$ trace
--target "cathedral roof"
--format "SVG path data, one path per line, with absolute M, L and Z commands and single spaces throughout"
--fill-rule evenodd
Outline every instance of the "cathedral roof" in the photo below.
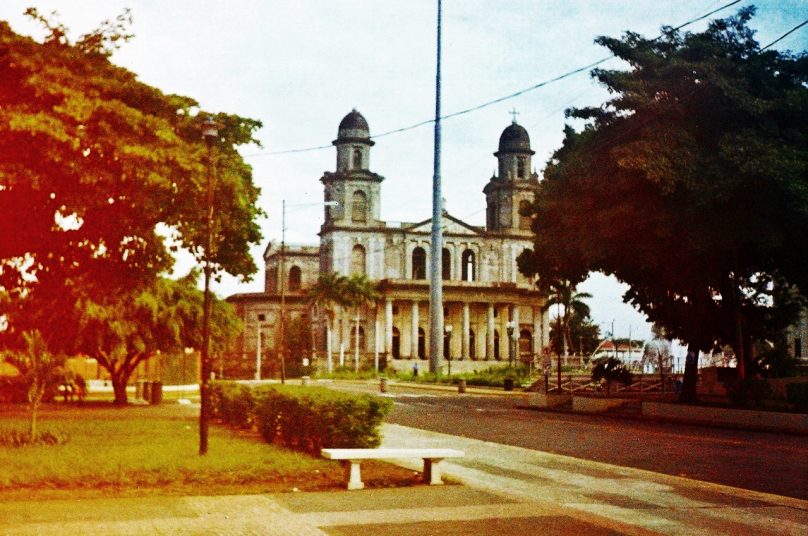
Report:
M 517 152 L 528 152 L 533 155 L 535 153 L 531 149 L 529 136 L 525 128 L 514 122 L 505 128 L 500 137 L 498 152 L 502 153 Z
M 350 113 L 345 116 L 340 123 L 338 129 L 339 135 L 342 135 L 343 131 L 352 130 L 362 130 L 369 134 L 369 128 L 366 119 L 354 108 Z

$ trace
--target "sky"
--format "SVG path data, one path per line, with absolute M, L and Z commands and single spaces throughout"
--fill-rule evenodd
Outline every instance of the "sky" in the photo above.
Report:
M 335 170 L 336 154 L 332 145 L 340 119 L 355 107 L 367 118 L 372 137 L 429 120 L 434 116 L 435 82 L 436 0 L 99 0 L 1 0 L 0 15 L 16 32 L 41 39 L 42 28 L 22 15 L 29 5 L 46 14 L 56 10 L 73 39 L 131 7 L 134 39 L 113 54 L 112 61 L 136 73 L 141 81 L 167 92 L 194 97 L 206 111 L 234 113 L 264 122 L 258 135 L 263 147 L 247 146 L 241 151 L 254 171 L 254 182 L 263 190 L 258 204 L 268 215 L 260 222 L 265 240 L 251 251 L 259 267 L 267 241 L 281 239 L 281 204 L 286 200 L 286 243 L 317 243 L 322 214 L 322 173 Z M 598 35 L 619 36 L 629 30 L 654 38 L 662 25 L 677 26 L 727 4 L 732 0 L 443 0 L 442 113 L 465 110 L 533 86 L 610 55 L 593 41 Z M 484 186 L 496 168 L 495 153 L 500 133 L 512 120 L 511 110 L 529 133 L 535 155 L 532 162 L 538 173 L 561 142 L 567 108 L 602 104 L 609 95 L 584 72 L 443 122 L 442 191 L 449 213 L 473 225 L 485 225 Z M 383 175 L 381 217 L 385 221 L 421 221 L 430 217 L 433 161 L 433 127 L 429 124 L 377 138 L 371 153 L 371 170 Z M 650 328 L 643 315 L 621 301 L 625 286 L 597 273 L 578 289 L 591 293 L 592 318 L 607 332 L 613 325 L 617 337 L 650 338 Z M 759 9 L 752 22 L 759 42 L 766 45 L 807 18 L 808 0 L 745 0 L 712 16 L 727 16 L 752 3 Z M 262 291 L 262 270 L 247 284 L 228 277 L 213 286 L 218 295 Z M 776 49 L 808 50 L 808 26 L 778 42 Z M 177 270 L 187 271 L 192 261 L 181 257 Z M 686 27 L 693 32 L 705 29 L 706 21 Z M 287 153 L 283 151 L 322 146 L 326 149 Z M 602 68 L 624 67 L 612 58 Z

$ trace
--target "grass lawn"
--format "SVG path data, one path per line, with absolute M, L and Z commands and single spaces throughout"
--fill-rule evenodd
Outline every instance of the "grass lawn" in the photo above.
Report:
M 168 403 L 158 406 L 132 406 L 116 408 L 107 403 L 88 402 L 82 405 L 54 404 L 42 406 L 39 430 L 61 431 L 70 439 L 61 445 L 14 448 L 0 447 L 0 500 L 158 494 L 201 495 L 344 489 L 343 468 L 337 463 L 267 445 L 256 433 L 236 431 L 212 423 L 209 434 L 209 452 L 205 457 L 198 456 L 198 407 Z M 412 485 L 415 481 L 413 471 L 378 462 L 362 464 L 363 479 L 369 487 Z M 9 429 L 27 430 L 28 414 L 25 405 L 2 405 L 0 409 L 0 435 Z

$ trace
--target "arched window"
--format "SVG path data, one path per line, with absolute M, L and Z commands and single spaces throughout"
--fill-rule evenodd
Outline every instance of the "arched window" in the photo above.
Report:
M 475 335 L 474 331 L 470 329 L 469 332 L 468 351 L 470 359 L 475 359 L 477 358 L 476 354 Z
M 519 228 L 522 229 L 529 230 L 531 227 L 532 218 L 530 214 L 531 205 L 529 201 L 525 200 L 521 200 L 519 203 Z
M 292 266 L 289 271 L 288 277 L 289 279 L 289 291 L 298 291 L 301 287 L 301 279 L 302 279 L 300 267 L 296 266 Z
M 393 327 L 392 338 L 392 346 L 391 351 L 393 359 L 401 359 L 400 350 L 400 333 L 397 327 Z
M 526 159 L 523 157 L 521 157 L 517 159 L 517 177 L 520 178 L 525 178 L 526 176 Z
M 354 148 L 353 153 L 353 160 L 352 165 L 353 169 L 362 169 L 362 152 L 360 148 Z
M 531 361 L 532 357 L 532 333 L 528 330 L 525 329 L 520 331 L 518 344 L 519 348 L 519 356 L 521 360 L 527 362 Z
M 358 190 L 353 193 L 352 202 L 352 221 L 357 222 L 367 222 L 367 198 L 364 192 L 360 190 Z
M 267 292 L 277 292 L 277 267 L 272 267 L 267 271 L 266 278 L 266 288 Z
M 462 273 L 462 281 L 474 281 L 476 278 L 476 268 L 475 255 L 473 251 L 468 249 L 463 252 L 461 257 Z
M 426 358 L 426 349 L 425 351 L 426 346 L 425 342 L 426 338 L 425 331 L 424 329 L 419 327 L 418 330 L 418 356 L 421 360 Z
M 442 280 L 451 280 L 451 252 L 446 248 L 442 248 Z
M 494 359 L 499 360 L 501 359 L 500 350 L 500 338 L 498 330 L 494 330 Z
M 416 247 L 412 253 L 412 279 L 426 279 L 426 253 L 424 249 L 420 247 Z
M 358 244 L 353 247 L 351 254 L 350 273 L 355 274 L 364 275 L 366 272 L 366 259 L 365 248 Z

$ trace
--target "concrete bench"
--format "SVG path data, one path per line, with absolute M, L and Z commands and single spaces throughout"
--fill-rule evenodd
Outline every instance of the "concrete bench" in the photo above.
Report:
M 347 489 L 352 490 L 364 489 L 364 484 L 361 479 L 360 464 L 362 460 L 380 459 L 422 458 L 424 462 L 423 471 L 423 481 L 432 485 L 443 485 L 440 469 L 440 462 L 446 458 L 464 457 L 464 452 L 455 449 L 437 448 L 394 448 L 360 449 L 336 449 L 328 448 L 321 451 L 322 456 L 328 459 L 343 461 L 346 471 Z

